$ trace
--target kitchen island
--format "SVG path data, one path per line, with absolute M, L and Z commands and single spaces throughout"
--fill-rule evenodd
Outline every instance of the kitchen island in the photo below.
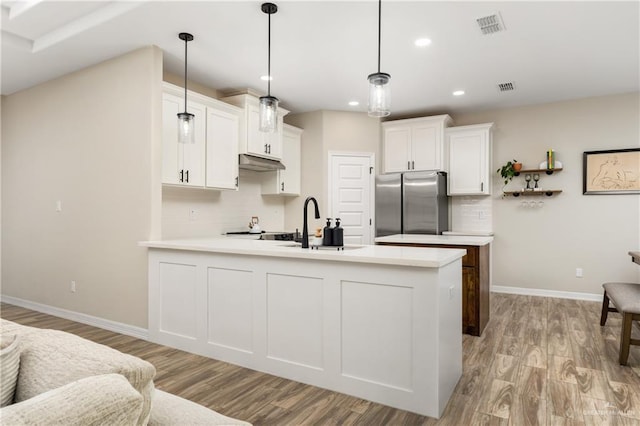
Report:
M 375 238 L 375 243 L 379 244 L 404 247 L 435 247 L 464 249 L 467 253 L 462 259 L 462 331 L 467 334 L 481 336 L 490 318 L 490 286 L 491 252 L 490 245 L 493 240 L 493 236 L 465 235 L 436 235 L 414 234 L 396 234 L 387 236 Z
M 141 242 L 149 249 L 149 336 L 152 341 L 253 369 L 436 418 L 441 415 L 462 372 L 461 295 L 461 260 L 465 250 L 450 249 L 374 246 L 346 246 L 344 251 L 302 249 L 284 241 L 210 239 Z

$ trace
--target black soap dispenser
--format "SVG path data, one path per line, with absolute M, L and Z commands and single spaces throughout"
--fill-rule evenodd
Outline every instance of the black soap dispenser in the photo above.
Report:
M 344 245 L 343 240 L 344 230 L 340 226 L 340 218 L 336 218 L 336 225 L 332 230 L 333 238 L 332 245 L 340 247 Z
M 333 230 L 331 227 L 331 218 L 327 218 L 327 223 L 324 229 L 323 230 L 323 246 L 332 246 L 333 244 Z

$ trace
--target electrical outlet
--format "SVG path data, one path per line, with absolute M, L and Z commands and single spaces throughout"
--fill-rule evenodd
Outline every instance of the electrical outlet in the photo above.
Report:
M 57 212 L 61 212 L 62 210 L 62 201 L 58 200 L 56 202 L 56 207 L 55 211 Z
M 449 299 L 453 299 L 454 295 L 454 292 L 455 288 L 456 287 L 453 286 L 449 287 Z
M 578 278 L 582 278 L 583 276 L 583 269 L 581 268 L 576 268 L 576 277 Z
M 76 291 L 76 283 L 75 281 L 71 281 L 70 284 L 70 292 L 75 293 Z
M 198 220 L 199 212 L 196 208 L 190 208 L 189 213 L 189 219 L 190 221 L 194 221 Z

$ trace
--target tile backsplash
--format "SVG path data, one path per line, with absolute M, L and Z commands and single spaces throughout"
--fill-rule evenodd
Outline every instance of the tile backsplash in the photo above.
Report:
M 261 229 L 269 231 L 284 231 L 284 198 L 279 196 L 261 196 L 261 182 L 264 177 L 261 173 L 241 170 L 239 180 L 239 191 L 219 191 L 194 188 L 173 187 L 163 186 L 162 215 L 162 239 L 178 238 L 217 237 L 224 232 L 236 230 L 248 230 L 248 224 L 253 216 L 259 216 Z
M 492 217 L 492 198 L 487 196 L 457 196 L 451 198 L 451 217 L 450 230 L 458 232 L 493 232 Z

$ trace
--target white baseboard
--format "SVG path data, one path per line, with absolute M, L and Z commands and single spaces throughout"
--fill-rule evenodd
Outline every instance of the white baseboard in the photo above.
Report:
M 602 301 L 603 295 L 599 294 L 572 292 L 538 289 L 503 286 L 492 286 L 490 291 L 497 293 L 503 293 L 536 296 L 569 299 L 591 301 Z
M 144 340 L 149 340 L 149 334 L 147 329 L 113 321 L 77 312 L 51 306 L 18 298 L 5 295 L 0 295 L 0 299 L 2 302 L 58 317 L 97 327 L 118 333 L 138 338 Z

